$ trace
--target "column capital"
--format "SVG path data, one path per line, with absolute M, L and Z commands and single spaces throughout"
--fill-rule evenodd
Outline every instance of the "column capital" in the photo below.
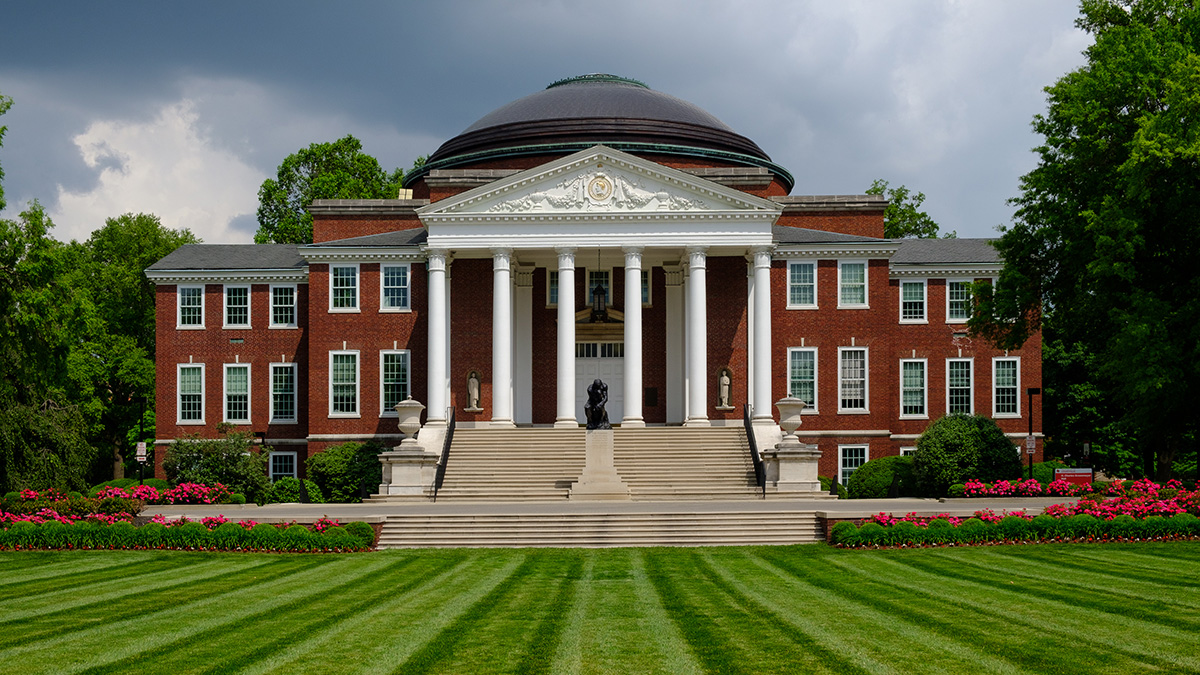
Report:
M 494 266 L 494 270 L 505 270 L 509 269 L 511 262 L 513 249 L 505 247 L 498 247 L 490 249 L 493 256 Z
M 769 268 L 771 265 L 773 253 L 773 247 L 767 246 L 758 246 L 751 249 L 751 253 L 753 257 L 753 263 L 756 268 L 764 267 Z
M 445 271 L 448 257 L 448 251 L 444 249 L 428 249 L 425 251 L 427 264 L 429 270 L 434 270 Z
M 623 246 L 622 250 L 624 254 L 625 264 L 625 268 L 636 268 L 640 269 L 642 264 L 642 254 L 645 247 L 639 246 Z
M 688 264 L 690 269 L 702 269 L 705 267 L 707 246 L 690 246 L 686 249 L 688 256 Z
M 558 269 L 574 269 L 575 256 L 576 248 L 572 247 L 561 246 L 555 248 L 558 260 Z

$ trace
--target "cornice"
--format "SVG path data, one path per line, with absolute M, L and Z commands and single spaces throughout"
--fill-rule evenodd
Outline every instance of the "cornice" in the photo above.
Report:
M 873 242 L 867 243 L 852 243 L 802 244 L 777 244 L 773 256 L 773 260 L 784 260 L 800 258 L 832 258 L 843 257 L 890 258 L 899 248 L 899 244 L 892 244 Z
M 703 222 L 718 221 L 741 222 L 774 222 L 777 213 L 757 211 L 691 211 L 662 213 L 629 211 L 616 213 L 596 212 L 572 212 L 539 214 L 517 213 L 457 214 L 431 214 L 423 216 L 424 221 L 440 224 L 515 223 L 569 223 L 573 224 L 606 222 Z
M 992 264 L 982 263 L 952 264 L 939 263 L 937 264 L 912 264 L 892 265 L 889 271 L 889 278 L 918 277 L 989 277 L 999 275 L 1003 265 L 996 263 Z
M 157 285 L 164 285 L 194 283 L 266 283 L 277 282 L 308 283 L 308 268 L 301 269 L 267 270 L 151 270 L 145 272 L 146 277 Z
M 423 262 L 426 258 L 425 253 L 418 247 L 320 247 L 308 246 L 301 249 L 299 253 L 310 263 L 318 263 L 348 261 L 374 261 L 387 262 L 392 261 Z

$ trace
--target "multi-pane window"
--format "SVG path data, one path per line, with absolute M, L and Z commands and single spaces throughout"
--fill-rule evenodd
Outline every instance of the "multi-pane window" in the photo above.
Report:
M 993 362 L 993 388 L 994 416 L 1019 416 L 1019 360 L 1015 358 L 995 358 Z
M 600 343 L 600 358 L 623 358 L 623 343 Z
M 949 359 L 947 363 L 947 414 L 953 414 L 960 413 L 973 414 L 973 393 L 972 378 L 973 362 L 969 359 Z
M 651 302 L 650 283 L 650 269 L 644 269 L 640 271 L 641 281 L 641 298 L 643 306 L 650 306 Z
M 916 447 L 900 447 L 900 456 L 910 456 L 916 454 Z
M 225 327 L 248 327 L 250 323 L 250 288 L 246 286 L 225 286 Z
M 357 416 L 359 411 L 358 404 L 358 352 L 330 352 L 330 415 L 335 416 Z
M 556 270 L 548 270 L 547 295 L 547 304 L 552 306 L 558 304 L 559 286 L 559 272 Z
M 606 342 L 602 343 L 590 342 L 580 342 L 576 344 L 576 358 L 623 358 L 624 355 L 623 350 L 624 344 L 617 342 Z
M 296 452 L 290 451 L 272 451 L 270 454 L 270 480 L 273 482 L 281 478 L 288 477 L 297 478 L 296 465 Z
M 926 360 L 901 360 L 901 416 L 923 417 L 927 416 L 926 407 Z
M 204 288 L 200 286 L 179 286 L 178 291 L 179 314 L 177 323 L 181 327 L 204 327 Z
M 178 422 L 183 423 L 203 423 L 204 419 L 203 395 L 204 391 L 204 364 L 189 364 L 178 366 L 178 389 L 179 393 L 178 412 Z
M 867 354 L 865 348 L 839 348 L 839 388 L 840 394 L 839 411 L 865 411 L 867 407 Z
M 271 422 L 296 422 L 296 364 L 271 364 Z
M 598 285 L 605 289 L 605 303 L 611 305 L 612 299 L 612 291 L 610 281 L 610 270 L 588 270 L 588 287 L 587 304 L 591 306 L 594 291 Z
M 296 327 L 296 286 L 271 286 L 271 327 Z
M 867 307 L 866 282 L 866 274 L 867 266 L 866 262 L 854 262 L 840 261 L 839 266 L 839 307 Z
M 225 407 L 224 422 L 249 423 L 250 419 L 249 402 L 249 364 L 233 365 L 226 364 L 225 369 Z
M 356 310 L 358 306 L 358 266 L 332 266 L 330 270 L 331 289 L 330 302 L 331 309 L 338 310 Z
M 381 390 L 382 414 L 396 413 L 394 409 L 396 405 L 407 398 L 409 394 L 409 353 L 405 351 L 383 351 L 381 355 Z
M 926 322 L 926 285 L 924 281 L 900 281 L 901 301 L 901 321 Z
M 867 446 L 839 446 L 839 482 L 844 485 L 847 484 L 851 476 L 857 468 L 866 463 L 868 458 L 868 450 Z
M 816 348 L 790 348 L 788 352 L 788 396 L 802 400 L 806 403 L 806 410 L 815 410 L 817 405 L 816 368 Z
M 816 307 L 816 262 L 788 262 L 788 308 Z
M 970 297 L 970 281 L 947 281 L 947 321 L 966 321 L 971 317 Z
M 401 310 L 409 308 L 409 265 L 384 265 L 381 269 L 382 286 L 381 295 L 381 310 Z

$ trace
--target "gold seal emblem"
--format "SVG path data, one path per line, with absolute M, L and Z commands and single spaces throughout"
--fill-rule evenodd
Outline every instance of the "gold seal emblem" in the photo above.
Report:
M 613 185 L 611 181 L 607 176 L 601 175 L 596 175 L 589 183 L 587 189 L 588 196 L 593 200 L 599 202 L 607 200 L 612 196 L 613 190 Z

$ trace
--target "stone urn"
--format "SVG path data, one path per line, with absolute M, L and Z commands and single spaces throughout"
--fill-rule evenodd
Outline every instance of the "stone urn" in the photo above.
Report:
M 399 416 L 398 424 L 400 429 L 406 436 L 401 443 L 402 446 L 409 447 L 418 445 L 415 436 L 421 428 L 420 417 L 426 406 L 410 397 L 394 406 Z
M 802 400 L 794 397 L 787 397 L 776 402 L 776 406 L 780 414 L 780 426 L 787 436 L 794 437 L 794 432 L 802 423 L 801 413 L 807 404 Z

